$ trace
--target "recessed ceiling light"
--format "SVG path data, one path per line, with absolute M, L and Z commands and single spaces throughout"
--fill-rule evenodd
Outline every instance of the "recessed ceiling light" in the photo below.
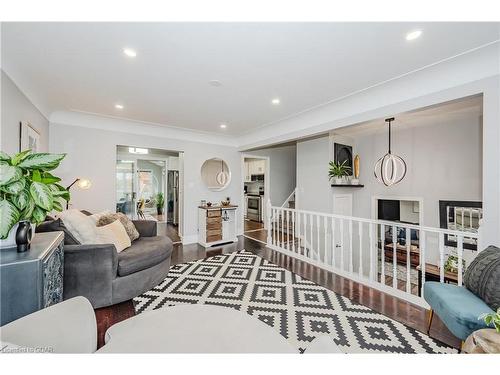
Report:
M 273 105 L 279 105 L 280 103 L 280 99 L 278 98 L 273 98 L 275 99 L 271 99 L 273 100 L 271 101 Z
M 124 48 L 123 51 L 124 54 L 129 57 L 133 57 L 132 58 L 137 56 L 137 54 L 135 50 L 128 48 Z
M 115 104 L 115 108 L 121 110 L 125 107 L 124 106 L 120 104 Z
M 209 83 L 211 86 L 218 87 L 222 86 L 222 83 L 218 80 L 213 80 L 209 81 Z
M 224 129 L 228 127 L 227 126 L 226 124 L 220 124 L 220 128 Z
M 406 39 L 407 41 L 411 41 L 416 39 L 420 37 L 422 33 L 422 31 L 420 30 L 416 30 L 411 32 L 410 32 L 406 34 Z

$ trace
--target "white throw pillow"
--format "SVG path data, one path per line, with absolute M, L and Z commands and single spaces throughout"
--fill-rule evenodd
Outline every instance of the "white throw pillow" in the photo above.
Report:
M 96 227 L 97 231 L 97 243 L 104 244 L 114 244 L 116 249 L 118 253 L 131 246 L 131 241 L 124 227 L 119 220 L 116 220 L 110 224 L 100 227 Z
M 58 214 L 56 218 L 61 218 L 61 219 L 67 228 L 81 244 L 96 244 L 97 234 L 96 226 L 92 219 L 88 216 L 76 209 L 69 209 Z

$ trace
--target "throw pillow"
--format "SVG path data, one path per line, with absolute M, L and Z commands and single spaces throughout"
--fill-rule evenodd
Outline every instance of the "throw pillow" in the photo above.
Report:
M 464 275 L 464 284 L 469 290 L 480 298 L 495 311 L 500 307 L 500 249 L 494 246 L 490 246 L 478 254 L 468 267 Z
M 95 244 L 97 232 L 96 231 L 96 227 L 93 221 L 87 216 L 76 209 L 71 209 L 58 213 L 58 218 L 60 218 L 63 222 L 66 227 L 81 244 Z
M 46 221 L 42 223 L 37 226 L 35 232 L 38 233 L 50 232 L 59 231 L 64 231 L 64 245 L 79 245 L 80 243 L 68 229 L 60 219 L 54 220 Z
M 119 219 L 105 226 L 97 227 L 97 243 L 106 244 L 113 244 L 115 247 L 118 253 L 131 246 L 131 241 L 124 227 L 121 223 Z
M 89 218 L 92 219 L 96 226 L 99 220 L 102 216 L 112 214 L 111 211 L 107 210 L 106 210 L 99 213 L 88 215 Z M 84 211 L 83 213 L 85 213 Z
M 114 213 L 110 214 L 104 215 L 98 219 L 97 224 L 97 228 L 111 223 L 117 220 L 119 220 L 124 227 L 131 241 L 138 239 L 140 235 L 136 228 L 134 224 L 125 214 L 121 213 Z

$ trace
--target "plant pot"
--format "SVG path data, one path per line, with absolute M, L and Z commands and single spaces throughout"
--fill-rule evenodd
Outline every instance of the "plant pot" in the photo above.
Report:
M 164 211 L 163 208 L 157 207 L 157 214 L 159 215 L 163 215 Z
M 350 183 L 353 185 L 358 185 L 359 183 L 359 179 L 353 178 L 350 180 Z
M 343 184 L 344 183 L 344 179 L 341 177 L 335 177 L 334 179 L 334 183 L 337 185 Z
M 16 234 L 20 223 L 16 223 L 10 231 L 8 236 L 5 240 L 0 240 L 0 248 L 8 248 L 15 247 L 17 246 L 16 239 Z M 31 224 L 32 228 L 32 238 L 34 238 L 35 234 L 35 224 Z

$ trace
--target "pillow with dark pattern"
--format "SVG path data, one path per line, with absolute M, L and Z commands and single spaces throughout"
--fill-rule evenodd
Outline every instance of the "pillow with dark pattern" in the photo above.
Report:
M 464 275 L 464 283 L 467 289 L 483 300 L 483 301 L 495 311 L 500 307 L 500 248 L 493 246 L 489 246 L 488 248 L 480 252 L 468 267 Z

